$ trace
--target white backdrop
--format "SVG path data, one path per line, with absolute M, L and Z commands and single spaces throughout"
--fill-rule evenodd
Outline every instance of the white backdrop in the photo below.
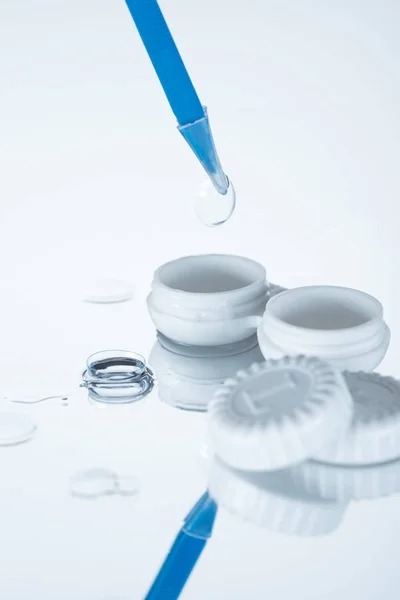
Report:
M 238 204 L 233 218 L 221 228 L 208 229 L 198 223 L 190 203 L 204 174 L 175 128 L 175 122 L 123 0 L 0 0 L 0 349 L 1 397 L 17 389 L 74 392 L 87 354 L 103 348 L 124 347 L 148 355 L 155 337 L 144 303 L 153 270 L 167 259 L 193 253 L 216 252 L 244 254 L 264 263 L 272 282 L 287 286 L 327 283 L 356 287 L 378 296 L 393 334 L 391 348 L 379 371 L 400 376 L 400 339 L 398 257 L 400 170 L 399 4 L 394 0 L 281 1 L 165 0 L 160 3 L 203 103 L 207 104 L 220 157 L 237 190 Z M 119 413 L 95 410 L 76 392 L 67 408 L 56 403 L 28 408 L 40 426 L 33 443 L 0 451 L 0 596 L 6 600 L 95 600 L 105 597 L 142 598 L 186 510 L 206 486 L 206 472 L 197 451 L 204 431 L 203 417 L 177 412 L 153 399 Z M 387 600 L 398 597 L 398 498 L 351 505 L 340 530 L 326 539 L 305 541 L 273 535 L 245 525 L 221 511 L 213 538 L 182 596 L 187 600 L 241 598 L 376 600 L 384 588 Z M 87 503 L 67 497 L 68 478 L 80 467 L 107 466 L 139 476 L 142 488 L 138 502 L 113 498 Z M 120 277 L 135 285 L 134 302 L 115 306 L 85 306 L 80 300 L 88 278 L 101 274 Z

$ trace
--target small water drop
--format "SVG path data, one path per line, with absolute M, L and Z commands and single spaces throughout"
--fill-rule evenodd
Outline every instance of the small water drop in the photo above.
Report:
M 139 491 L 139 484 L 137 478 L 131 475 L 127 475 L 123 476 L 118 476 L 118 493 L 123 496 L 134 496 L 138 495 Z
M 114 494 L 118 491 L 118 476 L 114 472 L 107 469 L 99 468 L 91 468 L 77 473 L 70 479 L 70 492 L 72 496 L 93 499 Z
M 0 413 L 0 446 L 8 446 L 20 444 L 30 439 L 34 434 L 36 430 L 36 425 L 28 416 L 20 414 L 10 413 Z
M 7 398 L 9 402 L 13 403 L 26 404 L 36 404 L 46 402 L 50 400 L 62 399 L 60 400 L 65 401 L 69 399 L 60 395 L 49 396 L 29 395 L 16 395 L 15 397 L 13 396 Z
M 228 189 L 225 195 L 219 194 L 214 187 L 210 179 L 207 179 L 200 187 L 195 200 L 194 209 L 198 217 L 203 224 L 212 227 L 220 225 L 226 222 L 231 216 L 234 210 L 236 202 L 236 193 L 232 182 L 227 177 L 228 183 Z
M 88 303 L 102 304 L 115 303 L 119 303 L 128 301 L 132 298 L 133 292 L 131 286 L 126 282 L 113 279 L 100 278 L 92 281 L 86 281 L 86 289 L 83 295 L 83 300 Z

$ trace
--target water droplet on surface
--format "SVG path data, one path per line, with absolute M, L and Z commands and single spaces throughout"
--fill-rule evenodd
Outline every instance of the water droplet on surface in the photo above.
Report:
M 44 396 L 44 397 L 36 395 L 21 395 L 23 396 L 17 395 L 19 396 L 13 396 L 6 398 L 9 402 L 23 404 L 36 404 L 49 401 L 50 400 L 54 400 L 59 399 L 63 401 L 63 402 L 69 399 L 61 395 L 49 396 Z
M 118 493 L 123 496 L 136 496 L 139 492 L 139 486 L 138 481 L 136 477 L 129 475 L 124 476 L 118 476 Z
M 95 280 L 86 282 L 86 290 L 83 295 L 83 300 L 88 303 L 106 304 L 107 303 L 118 303 L 127 301 L 132 298 L 133 292 L 131 286 L 127 283 L 123 281 L 112 279 L 100 278 Z
M 203 224 L 212 227 L 220 225 L 226 222 L 230 217 L 234 210 L 236 202 L 236 193 L 232 182 L 227 177 L 228 183 L 228 189 L 225 195 L 219 194 L 214 187 L 210 179 L 208 179 L 201 185 L 196 197 L 194 205 L 194 209 L 198 217 Z
M 81 471 L 72 476 L 70 480 L 70 492 L 72 496 L 93 499 L 108 495 L 115 494 L 118 490 L 118 476 L 111 470 L 100 468 L 93 468 Z
M 28 416 L 20 414 L 10 413 L 0 413 L 0 446 L 8 446 L 22 443 L 30 439 L 34 434 L 36 430 L 36 425 Z

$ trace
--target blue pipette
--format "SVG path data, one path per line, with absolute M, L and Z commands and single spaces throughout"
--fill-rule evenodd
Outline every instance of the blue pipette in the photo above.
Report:
M 217 507 L 215 503 L 206 492 L 194 506 L 186 517 L 184 523 L 175 540 L 147 595 L 144 600 L 177 600 L 206 544 L 211 535 L 217 511 Z
M 223 195 L 227 194 L 229 182 L 222 168 L 215 146 L 210 126 L 206 107 L 202 106 L 159 6 L 156 0 L 126 0 L 127 5 L 174 114 L 178 122 L 178 129 L 189 145 L 206 171 L 218 193 Z

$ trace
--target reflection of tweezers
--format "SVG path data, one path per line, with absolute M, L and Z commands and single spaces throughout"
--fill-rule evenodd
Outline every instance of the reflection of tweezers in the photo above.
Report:
M 217 507 L 207 491 L 197 502 L 186 517 L 184 523 L 154 581 L 149 591 L 144 600 L 176 600 L 180 595 L 208 540 L 211 536 L 217 511 Z
M 60 399 L 65 400 L 69 399 L 66 396 L 62 395 L 58 395 L 54 396 L 49 396 L 35 400 L 24 400 L 10 399 L 10 402 L 14 403 L 29 404 L 34 404 L 43 402 L 52 399 Z

